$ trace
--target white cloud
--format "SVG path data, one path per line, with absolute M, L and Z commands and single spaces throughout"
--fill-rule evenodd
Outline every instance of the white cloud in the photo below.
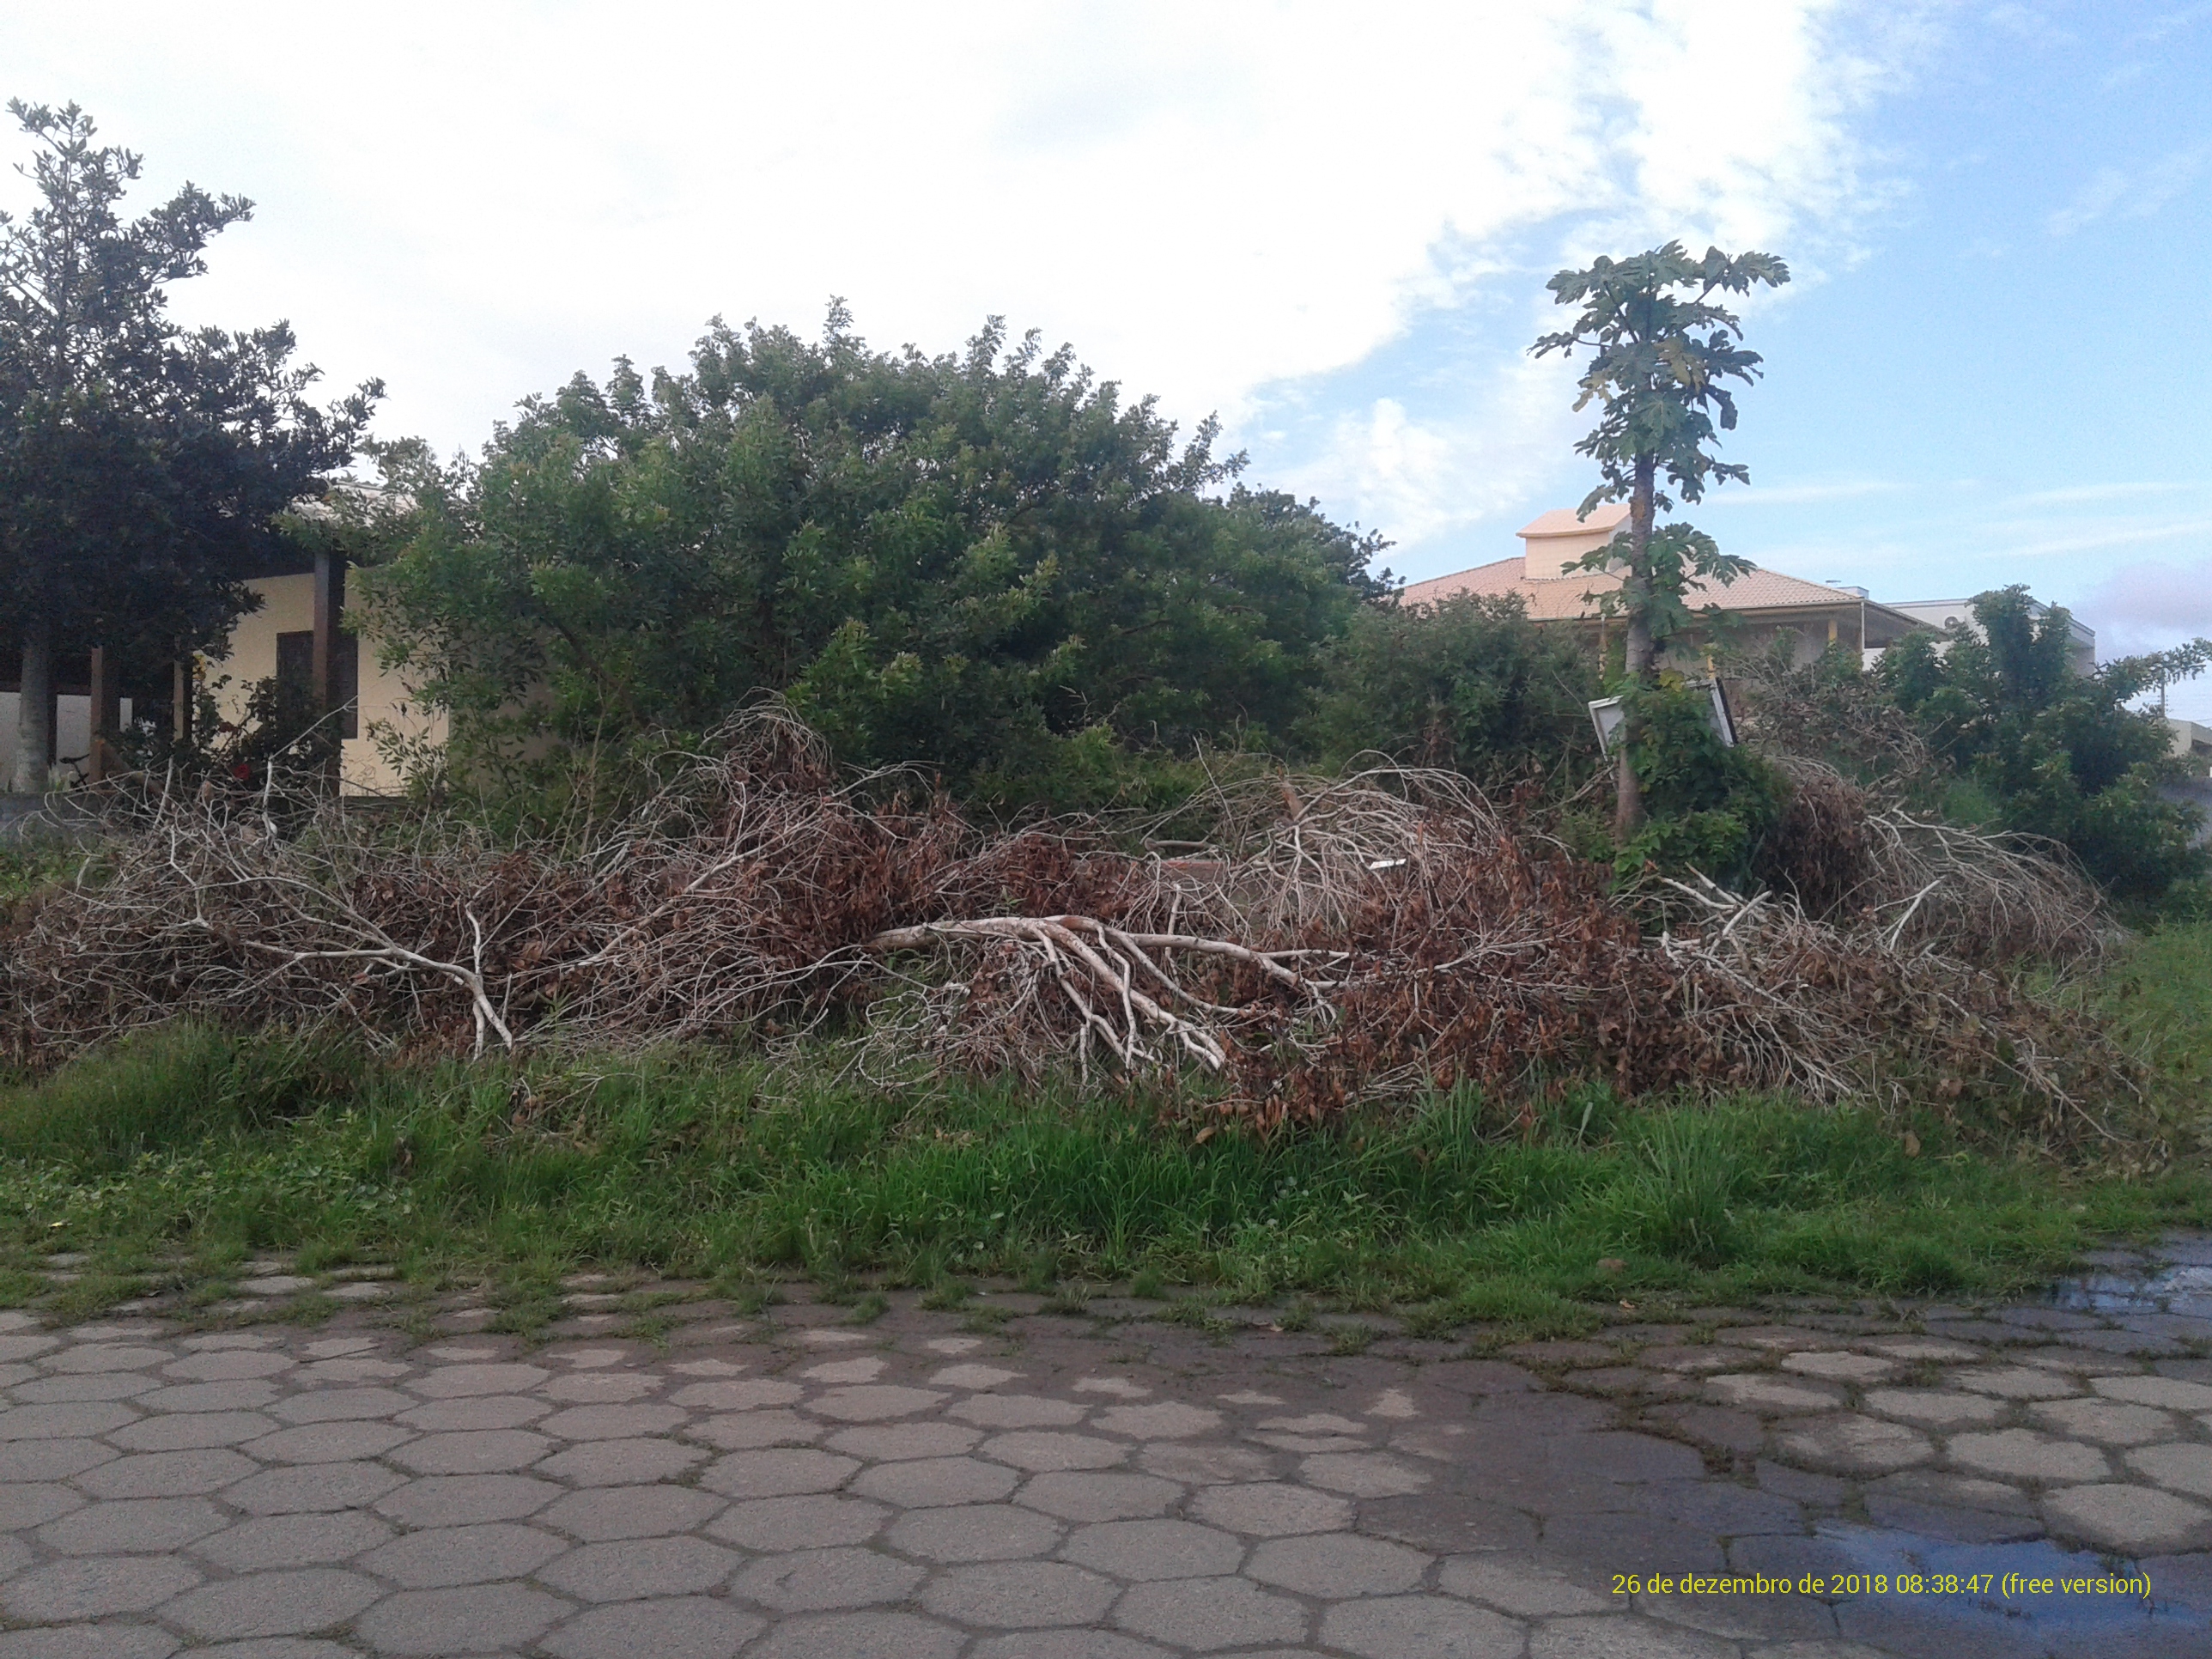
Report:
M 2111 216 L 2137 219 L 2151 217 L 2191 189 L 2212 161 L 2212 142 L 2173 150 L 2133 173 L 2109 167 L 2100 168 L 2066 205 L 2050 215 L 2046 224 L 2052 236 L 2065 237 Z
M 1429 322 L 1501 294 L 1534 298 L 1556 263 L 1668 235 L 1841 257 L 1869 189 L 1850 122 L 1889 75 L 1888 13 L 1854 8 L 1847 50 L 1837 0 L 1573 0 L 1343 6 L 1305 0 L 1094 4 L 578 4 L 394 1 L 374 15 L 272 3 L 15 7 L 0 21 L 3 91 L 90 107 L 110 137 L 148 153 L 148 200 L 184 176 L 258 198 L 258 220 L 218 243 L 211 276 L 179 289 L 181 313 L 238 324 L 286 314 L 336 382 L 380 374 L 392 389 L 383 429 L 472 446 L 515 398 L 621 353 L 675 362 L 712 313 L 814 326 L 830 295 L 845 295 L 869 339 L 951 349 L 992 312 L 1075 343 L 1085 359 L 1188 422 L 1218 407 L 1235 422 L 1303 390 L 1322 404 L 1328 447 L 1303 461 L 1264 456 L 1263 477 L 1332 491 L 1328 506 L 1414 543 L 1513 507 L 1575 432 L 1558 371 L 1502 346 L 1438 410 L 1389 386 L 1349 397 L 1327 381 Z

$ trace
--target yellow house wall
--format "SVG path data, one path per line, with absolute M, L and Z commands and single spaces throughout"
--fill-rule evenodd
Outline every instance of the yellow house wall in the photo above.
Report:
M 377 739 L 388 733 L 410 741 L 442 745 L 447 735 L 444 713 L 427 708 L 402 678 L 382 669 L 374 638 L 363 633 L 359 642 L 359 736 L 343 742 L 343 787 L 347 793 L 364 795 L 396 794 L 404 789 L 404 779 L 380 754 Z M 202 658 L 200 670 L 224 720 L 240 720 L 253 685 L 276 674 L 277 635 L 312 629 L 314 579 L 310 574 L 261 578 L 246 584 L 264 600 L 260 607 L 240 619 L 233 630 L 224 656 Z

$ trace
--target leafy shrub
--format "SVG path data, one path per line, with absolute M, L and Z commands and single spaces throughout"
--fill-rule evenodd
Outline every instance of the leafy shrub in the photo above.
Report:
M 1958 626 L 1944 639 L 1917 632 L 1885 653 L 1879 676 L 1898 704 L 1917 720 L 1931 745 L 1995 804 L 2003 827 L 2063 842 L 2114 897 L 2153 902 L 2209 868 L 2206 851 L 2191 844 L 2203 817 L 2195 808 L 2164 799 L 2159 787 L 2179 777 L 2161 717 L 2126 706 L 2146 690 L 2202 671 L 2212 659 L 2212 641 L 2199 641 L 2179 650 L 2118 659 L 2082 675 L 2070 667 L 2070 617 L 2062 607 L 2037 613 L 2024 586 L 1982 593 L 1972 604 L 1980 634 Z
M 1468 595 L 1425 606 L 1377 605 L 1363 607 L 1331 653 L 1329 686 L 1305 731 L 1315 748 L 1339 763 L 1364 750 L 1381 750 L 1407 763 L 1455 769 L 1493 787 L 1534 775 L 1559 773 L 1573 782 L 1588 776 L 1599 757 L 1586 702 L 1597 695 L 1597 669 L 1565 631 L 1543 629 L 1528 618 L 1519 597 L 1488 598 Z

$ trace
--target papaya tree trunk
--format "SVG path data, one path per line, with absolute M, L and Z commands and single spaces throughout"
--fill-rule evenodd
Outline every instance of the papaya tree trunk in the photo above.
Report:
M 1628 568 L 1624 579 L 1623 602 L 1626 619 L 1625 673 L 1632 687 L 1640 689 L 1652 680 L 1655 668 L 1655 650 L 1650 619 L 1650 544 L 1653 527 L 1656 461 L 1648 454 L 1637 459 L 1629 522 Z M 1644 817 L 1639 783 L 1633 769 L 1629 729 L 1624 726 L 1617 757 L 1615 843 L 1623 846 L 1640 830 Z

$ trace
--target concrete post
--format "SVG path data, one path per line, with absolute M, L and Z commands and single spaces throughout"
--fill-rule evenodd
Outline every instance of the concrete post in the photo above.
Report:
M 55 702 L 52 683 L 48 624 L 43 617 L 31 619 L 22 635 L 16 752 L 10 791 L 21 795 L 42 795 L 49 787 L 54 738 Z

